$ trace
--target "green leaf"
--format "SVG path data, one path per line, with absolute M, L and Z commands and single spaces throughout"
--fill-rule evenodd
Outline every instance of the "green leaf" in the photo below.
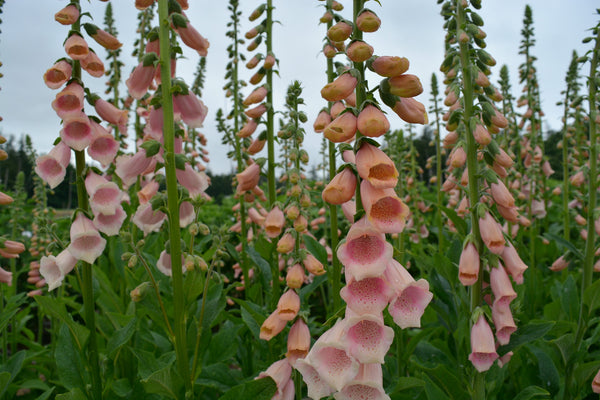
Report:
M 550 393 L 543 389 L 537 386 L 529 386 L 521 391 L 513 400 L 528 400 L 533 398 L 544 397 L 548 398 L 550 397 Z
M 432 380 L 428 378 L 426 378 L 427 383 L 425 386 L 425 391 L 428 399 L 431 400 L 450 400 L 450 399 Z
M 225 392 L 234 386 L 239 382 L 232 375 L 233 370 L 223 363 L 215 364 L 204 367 L 198 379 L 196 380 L 196 384 L 216 389 L 222 392 Z
M 71 315 L 66 311 L 65 304 L 58 299 L 48 296 L 34 296 L 35 300 L 44 311 L 51 316 L 58 319 L 67 326 L 73 336 L 74 342 L 79 350 L 82 350 L 85 343 L 89 335 L 89 330 L 85 327 L 73 321 Z
M 260 277 L 263 287 L 269 287 L 272 280 L 272 276 L 271 267 L 269 263 L 251 246 L 247 246 L 247 252 L 250 258 L 258 268 L 260 272 Z
M 396 384 L 390 394 L 396 394 L 411 388 L 418 387 L 422 387 L 426 385 L 426 381 L 417 378 L 411 377 L 400 377 L 396 379 Z
M 241 316 L 243 321 L 246 325 L 255 338 L 256 340 L 260 340 L 260 328 L 262 324 L 266 318 L 262 313 L 262 311 L 256 304 L 244 301 L 240 299 L 233 299 L 241 305 Z
M 263 400 L 270 400 L 275 394 L 277 390 L 277 387 L 274 380 L 270 377 L 266 377 L 260 379 L 254 380 L 235 386 L 221 397 L 221 400 L 238 400 L 242 399 Z
M 178 395 L 182 388 L 182 382 L 175 377 L 171 372 L 171 367 L 168 366 L 153 373 L 146 379 L 142 381 L 144 387 L 148 393 L 153 393 L 168 397 L 176 400 L 182 397 Z
M 529 346 L 529 349 L 537 359 L 538 363 L 539 375 L 539 381 L 546 384 L 546 389 L 555 394 L 559 391 L 560 379 L 559 373 L 551 357 L 545 351 L 540 348 L 533 346 Z
M 219 330 L 219 332 L 212 336 L 211 339 L 206 360 L 207 364 L 215 364 L 228 359 L 236 354 L 238 349 L 236 345 L 238 333 L 243 326 L 244 325 L 239 325 L 235 326 L 231 321 L 226 321 Z
M 327 252 L 325 248 L 315 239 L 311 236 L 305 234 L 303 237 L 303 241 L 308 251 L 324 265 L 329 265 L 327 258 Z
M 586 289 L 584 293 L 584 303 L 588 308 L 588 313 L 591 315 L 600 305 L 600 280 L 596 280 L 593 284 Z
M 116 354 L 120 349 L 124 345 L 129 341 L 134 334 L 137 320 L 134 317 L 127 325 L 115 331 L 108 341 L 107 346 L 107 352 L 110 358 L 114 358 Z
M 555 322 L 550 321 L 532 320 L 524 326 L 520 326 L 516 332 L 512 336 L 510 341 L 507 345 L 501 346 L 497 349 L 498 354 L 501 356 L 524 344 L 529 343 L 544 336 L 555 324 Z
M 11 378 L 11 374 L 8 372 L 1 372 L 0 375 L 0 388 L 3 388 L 0 392 L 0 398 L 2 398 L 2 397 L 8 388 L 9 384 L 12 379 Z
M 439 207 L 453 223 L 458 232 L 461 237 L 465 237 L 467 233 L 467 224 L 464 219 L 459 216 L 455 211 L 449 208 L 442 206 Z
M 83 374 L 85 370 L 81 355 L 75 346 L 73 338 L 66 325 L 61 325 L 59 331 L 54 354 L 58 375 L 63 386 L 68 389 L 80 389 L 85 390 L 85 384 L 86 380 Z M 39 298 L 44 296 L 35 296 Z
M 47 400 L 53 392 L 55 388 L 53 387 L 51 387 L 51 388 L 47 390 L 34 400 Z
M 62 394 L 57 395 L 55 398 L 57 400 L 87 400 L 87 398 L 83 392 L 79 389 L 75 388 L 70 391 L 70 392 Z
M 557 243 L 560 249 L 565 248 L 571 251 L 578 259 L 583 260 L 584 256 L 582 252 L 570 242 L 566 240 L 560 235 L 555 234 L 550 232 L 546 232 L 543 236 L 551 242 Z
M 570 321 L 576 321 L 579 315 L 579 302 L 578 289 L 574 279 L 572 275 L 569 275 L 566 280 L 562 286 L 560 294 L 560 298 L 561 306 Z
M 136 357 L 138 361 L 138 376 L 143 380 L 147 380 L 151 376 L 153 372 L 170 365 L 163 362 L 159 361 L 153 353 L 142 349 L 137 349 L 132 347 L 131 350 Z
M 4 330 L 11 320 L 14 315 L 20 310 L 20 306 L 25 302 L 27 298 L 25 293 L 22 293 L 11 297 L 7 299 L 6 303 L 0 314 L 0 331 L 4 331 Z M 39 295 L 34 297 L 40 297 Z
M 432 382 L 435 382 L 437 386 L 442 389 L 454 400 L 469 400 L 470 397 L 459 377 L 456 376 L 455 373 L 460 373 L 460 370 L 456 369 L 452 371 L 445 365 L 439 365 L 435 368 L 426 370 Z

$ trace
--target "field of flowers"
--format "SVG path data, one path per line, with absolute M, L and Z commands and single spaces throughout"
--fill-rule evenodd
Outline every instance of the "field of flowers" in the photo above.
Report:
M 48 65 L 42 81 L 56 96 L 51 106 L 62 126 L 49 153 L 37 155 L 28 136 L 17 152 L 3 136 L 0 157 L 7 166 L 0 199 L 0 399 L 203 399 L 210 400 L 327 399 L 346 400 L 597 399 L 600 392 L 600 285 L 598 185 L 598 158 L 600 25 L 589 27 L 585 54 L 573 53 L 560 103 L 564 113 L 560 132 L 545 132 L 535 50 L 534 10 L 525 4 L 519 49 L 522 60 L 516 80 L 487 50 L 481 0 L 437 0 L 445 33 L 445 54 L 433 76 L 420 76 L 402 54 L 380 54 L 369 42 L 378 32 L 386 2 L 314 0 L 323 11 L 320 21 L 307 21 L 322 30 L 323 42 L 313 46 L 324 55 L 321 93 L 308 93 L 298 80 L 281 85 L 272 26 L 278 22 L 273 0 L 263 0 L 251 14 L 243 15 L 238 0 L 213 3 L 229 9 L 227 63 L 222 97 L 228 109 L 216 112 L 216 133 L 203 130 L 208 108 L 202 99 L 211 44 L 188 11 L 188 0 L 134 0 L 139 11 L 134 70 L 125 71 L 111 1 L 105 0 L 105 15 L 90 15 L 88 2 L 74 0 L 58 5 L 54 20 L 70 29 L 63 43 L 55 43 L 56 63 Z M 236 170 L 224 191 L 210 171 L 207 141 L 220 140 Z M 197 74 L 189 83 L 176 74 L 183 47 L 197 52 Z M 319 154 L 310 154 L 303 146 L 306 135 L 319 135 L 323 142 Z M 430 82 L 429 103 L 418 102 L 425 79 Z M 100 79 L 107 83 L 104 93 L 90 91 L 90 82 Z M 318 115 L 307 115 L 307 103 L 323 105 Z M 274 102 L 274 90 L 285 91 L 284 104 Z M 390 123 L 389 115 L 402 119 L 401 128 Z M 492 69 L 501 79 L 492 83 Z

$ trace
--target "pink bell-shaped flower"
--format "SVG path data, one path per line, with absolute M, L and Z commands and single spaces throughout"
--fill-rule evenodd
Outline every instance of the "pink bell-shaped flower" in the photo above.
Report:
M 123 194 L 116 183 L 109 181 L 104 177 L 97 174 L 91 171 L 85 179 L 85 184 L 86 190 L 90 198 L 90 206 L 94 214 L 103 213 L 101 214 L 111 215 L 115 214 L 116 210 L 120 205 Z
M 507 305 L 518 296 L 514 290 L 507 273 L 504 267 L 499 263 L 497 267 L 491 267 L 490 276 L 490 283 L 494 297 L 494 303 L 503 303 Z
M 71 149 L 66 144 L 61 141 L 55 146 L 50 151 L 47 155 L 43 155 L 37 158 L 35 170 L 36 174 L 46 182 L 50 187 L 52 189 L 59 185 L 63 181 L 66 174 L 66 168 L 70 161 Z
M 400 233 L 404 228 L 406 220 L 409 214 L 409 208 L 396 194 L 393 188 L 383 189 L 374 188 L 368 181 L 364 180 L 361 183 L 361 194 L 363 203 L 367 217 L 374 227 L 384 233 Z
M 101 255 L 104 250 L 107 241 L 102 237 L 93 223 L 93 222 L 82 213 L 78 213 L 70 228 L 70 238 L 71 242 L 67 248 L 67 249 L 76 259 L 84 261 L 91 264 Z
M 189 201 L 181 202 L 179 209 L 179 217 L 180 219 L 179 224 L 180 228 L 185 228 L 194 221 L 196 216 L 193 204 Z
M 337 255 L 340 262 L 344 265 L 347 276 L 359 280 L 370 277 L 380 277 L 386 267 L 387 262 L 392 259 L 393 249 L 392 245 L 385 240 L 385 235 L 371 225 L 365 216 L 351 226 L 345 241 L 338 248 Z
M 75 267 L 77 260 L 68 250 L 64 250 L 56 256 L 51 255 L 49 256 L 41 256 L 39 271 L 48 285 L 48 290 L 51 291 L 60 286 L 61 286 L 65 276 Z
M 363 143 L 356 155 L 356 164 L 357 170 L 362 179 L 368 181 L 374 188 L 378 189 L 395 188 L 397 184 L 398 172 L 393 161 L 379 148 L 369 143 Z
M 347 308 L 345 320 L 344 341 L 347 345 L 347 353 L 361 363 L 384 363 L 384 357 L 393 341 L 394 333 L 392 328 L 385 326 L 382 315 L 365 314 L 361 315 L 355 314 L 351 309 Z
M 508 274 L 512 277 L 516 284 L 522 284 L 524 280 L 523 276 L 524 272 L 528 267 L 522 260 L 518 254 L 516 250 L 510 241 L 509 241 L 502 251 L 501 256 Z
M 152 232 L 158 232 L 166 218 L 166 214 L 161 211 L 157 210 L 157 211 L 152 210 L 152 205 L 148 202 L 149 203 L 141 204 L 139 205 L 132 219 L 136 226 L 143 231 L 145 236 Z
M 113 214 L 107 214 L 99 213 L 95 214 L 93 221 L 98 230 L 108 236 L 115 236 L 119 234 L 123 223 L 127 216 L 122 206 L 119 204 L 115 209 Z
M 360 400 L 364 399 L 375 400 L 390 400 L 390 398 L 385 392 L 383 388 L 382 368 L 380 363 L 372 363 L 368 364 L 361 364 L 358 372 L 354 379 L 340 391 L 334 394 L 334 400 Z
M 302 359 L 306 357 L 310 348 L 311 340 L 310 330 L 302 318 L 298 318 L 289 331 L 287 342 L 287 350 L 286 357 L 290 365 L 294 367 L 298 359 Z
M 505 345 L 509 343 L 511 334 L 515 332 L 517 328 L 513 318 L 509 303 L 502 302 L 494 302 L 492 306 L 492 317 L 496 332 L 496 337 L 500 345 Z
M 280 360 L 273 363 L 266 371 L 259 373 L 257 379 L 263 378 L 268 376 L 272 378 L 275 382 L 277 386 L 277 391 L 275 397 L 281 396 L 283 392 L 285 387 L 290 379 L 292 370 L 288 360 L 285 358 Z
M 269 238 L 275 238 L 279 236 L 285 223 L 285 217 L 283 213 L 277 205 L 267 214 L 265 221 L 265 232 Z
M 131 96 L 132 97 L 137 100 L 141 99 L 148 91 L 153 81 L 156 68 L 153 63 L 153 61 L 157 56 L 148 56 L 146 60 L 137 65 L 129 77 L 126 81 L 126 85 Z
M 476 323 L 472 326 L 470 339 L 472 352 L 469 356 L 469 359 L 477 370 L 477 371 L 482 372 L 487 371 L 498 357 L 495 346 L 493 333 L 483 314 L 479 316 L 479 317 Z
M 294 366 L 301 374 L 307 386 L 307 393 L 309 398 L 314 399 L 319 399 L 331 395 L 335 390 L 324 380 L 313 366 L 305 359 L 298 359 Z
M 51 104 L 53 108 L 61 119 L 64 119 L 69 116 L 81 114 L 84 104 L 84 95 L 85 95 L 83 87 L 78 82 L 72 82 L 62 90 L 56 94 L 55 98 Z
M 122 134 L 126 134 L 127 130 L 128 114 L 128 110 L 122 110 L 116 107 L 111 103 L 107 101 L 100 98 L 97 98 L 94 105 L 96 111 L 100 117 L 105 121 L 109 123 L 117 126 L 119 130 Z
M 101 164 L 104 169 L 113 162 L 119 149 L 119 143 L 106 129 L 96 122 L 90 119 L 90 123 L 92 127 L 92 137 L 90 145 L 87 148 L 87 152 L 90 157 Z
M 179 114 L 182 120 L 187 124 L 189 128 L 201 128 L 207 115 L 208 109 L 204 104 L 193 92 L 189 91 L 188 94 L 180 94 L 173 96 L 174 112 Z
M 203 172 L 199 172 L 194 170 L 189 163 L 185 163 L 185 170 L 176 169 L 176 174 L 178 182 L 188 190 L 190 196 L 194 199 L 203 194 L 208 187 L 209 184 L 207 175 Z
M 462 284 L 466 286 L 472 285 L 477 282 L 480 270 L 480 259 L 479 254 L 475 246 L 471 241 L 464 247 L 459 260 L 459 279 Z
M 12 272 L 6 270 L 1 267 L 0 268 L 0 283 L 6 283 L 8 286 L 12 286 Z
M 385 308 L 388 304 L 392 294 L 389 286 L 383 278 L 379 277 L 371 277 L 358 280 L 350 278 L 346 286 L 341 289 L 340 294 L 341 298 L 347 303 L 347 307 L 359 315 L 368 314 L 379 315 Z
M 79 114 L 66 116 L 63 122 L 63 128 L 60 132 L 60 135 L 63 142 L 74 150 L 81 151 L 90 145 L 93 136 L 90 121 L 86 114 L 81 111 Z
M 202 36 L 189 22 L 186 17 L 179 15 L 173 18 L 173 24 L 175 30 L 185 44 L 192 49 L 197 51 L 200 56 L 204 57 L 207 55 L 207 51 L 210 45 L 209 41 Z
M 70 63 L 63 59 L 57 62 L 50 68 L 45 72 L 44 77 L 44 81 L 46 85 L 51 89 L 57 89 L 70 80 L 72 72 L 72 67 Z
M 153 162 L 153 157 L 147 157 L 146 152 L 143 148 L 139 148 L 137 152 L 133 155 L 129 155 L 129 154 L 118 156 L 116 160 L 116 173 L 121 179 L 123 183 L 127 187 L 134 183 L 141 174 L 148 169 Z
M 237 193 L 240 194 L 246 191 L 252 190 L 258 183 L 260 178 L 260 165 L 256 163 L 252 163 L 243 171 L 237 174 L 236 176 L 238 184 L 236 190 Z

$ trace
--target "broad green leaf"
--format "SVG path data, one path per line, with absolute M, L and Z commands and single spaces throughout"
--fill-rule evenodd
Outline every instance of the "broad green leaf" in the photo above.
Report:
M 400 377 L 394 380 L 396 383 L 393 389 L 391 394 L 396 394 L 411 388 L 418 387 L 422 387 L 426 385 L 426 383 L 424 380 L 412 377 Z
M 458 369 L 451 370 L 444 365 L 439 365 L 435 368 L 426 370 L 429 377 L 433 382 L 454 400 L 469 400 L 470 398 L 469 393 L 466 391 L 465 386 L 459 377 L 454 374 L 458 373 L 462 375 L 462 371 Z
M 269 263 L 251 246 L 247 246 L 247 251 L 248 255 L 252 261 L 258 268 L 260 272 L 260 276 L 261 282 L 264 287 L 269 287 L 272 280 L 272 276 L 271 267 Z
M 25 293 L 19 293 L 21 294 L 9 297 L 0 314 L 0 331 L 4 332 L 4 330 L 11 320 L 16 313 L 20 311 L 20 306 L 24 303 L 27 298 Z M 35 297 L 41 297 L 40 295 Z
M 70 392 L 62 394 L 57 395 L 55 399 L 58 400 L 87 400 L 87 396 L 79 389 L 75 388 L 70 391 Z
M 2 398 L 2 397 L 8 388 L 9 384 L 12 379 L 11 378 L 11 374 L 8 372 L 1 372 L 0 375 L 0 389 L 1 387 L 0 394 L 0 398 Z
M 186 295 L 186 303 L 189 304 L 195 301 L 202 293 L 204 289 L 204 284 L 205 282 L 204 277 L 204 273 L 198 270 L 194 270 L 185 274 L 184 281 L 184 291 Z
M 204 308 L 204 312 L 203 319 L 202 323 L 203 329 L 207 330 L 213 326 L 217 318 L 221 312 L 225 309 L 226 305 L 226 300 L 225 296 L 223 292 L 223 286 L 221 282 L 216 284 L 212 284 L 210 285 L 206 294 L 206 302 Z M 199 319 L 199 312 L 197 316 Z
M 600 360 L 596 360 L 591 362 L 590 362 L 579 365 L 575 368 L 574 375 L 576 377 L 577 381 L 581 383 L 586 382 L 591 382 L 594 376 L 600 368 Z
M 571 359 L 573 355 L 574 349 L 574 333 L 568 333 L 556 339 L 551 341 L 551 343 L 555 344 L 558 348 L 562 356 L 564 364 L 567 364 Z
M 55 388 L 56 387 L 51 387 L 43 393 L 38 397 L 34 400 L 47 400 L 52 394 Z
M 541 382 L 547 386 L 544 388 L 555 394 L 557 393 L 560 388 L 560 378 L 559 373 L 552 359 L 545 351 L 540 348 L 533 346 L 528 346 L 530 351 L 532 352 L 537 359 L 538 362 L 539 376 Z
M 131 394 L 133 390 L 130 383 L 129 384 L 129 380 L 124 378 L 125 379 L 120 379 L 112 383 L 111 388 L 112 392 L 116 395 L 121 398 L 131 398 Z
M 109 356 L 114 359 L 115 355 L 121 347 L 127 343 L 131 338 L 134 335 L 137 319 L 133 318 L 127 325 L 115 331 L 108 341 L 107 346 L 107 352 Z
M 164 363 L 157 359 L 154 353 L 140 349 L 137 349 L 132 347 L 131 350 L 136 357 L 138 361 L 138 373 L 139 377 L 143 380 L 147 380 L 154 372 L 163 368 L 169 365 Z
M 241 312 L 241 316 L 243 321 L 246 325 L 255 338 L 256 340 L 260 340 L 260 328 L 265 319 L 263 315 L 255 312 L 243 302 L 242 305 Z
M 226 321 L 215 335 L 212 335 L 208 351 L 206 362 L 208 364 L 215 364 L 219 362 L 224 361 L 235 355 L 237 351 L 236 343 L 239 330 L 244 326 L 242 325 L 235 326 L 231 321 Z
M 235 386 L 238 382 L 232 375 L 233 371 L 225 363 L 218 363 L 220 364 L 215 364 L 204 367 L 198 379 L 196 380 L 196 384 L 203 386 L 210 387 L 218 390 L 224 392 Z
M 67 313 L 65 306 L 58 298 L 54 298 L 50 296 L 34 296 L 35 300 L 42 309 L 53 317 L 58 319 L 66 325 L 73 335 L 74 343 L 80 351 L 82 349 L 89 335 L 89 330 L 85 327 L 77 323 L 72 319 L 71 315 Z
M 234 387 L 224 394 L 220 399 L 223 400 L 239 400 L 243 399 L 260 400 L 270 400 L 275 394 L 277 390 L 277 387 L 274 380 L 270 377 L 266 377 L 260 379 L 252 380 Z
M 600 280 L 596 280 L 593 284 L 586 289 L 584 295 L 584 303 L 588 308 L 588 313 L 591 315 L 600 305 Z
M 527 400 L 535 398 L 541 398 L 539 397 L 550 398 L 550 393 L 543 389 L 537 386 L 529 386 L 521 391 L 513 400 Z
M 444 391 L 439 388 L 431 379 L 427 378 L 426 379 L 427 383 L 425 386 L 425 390 L 428 400 L 451 400 L 444 392 Z
M 329 264 L 327 260 L 327 252 L 325 248 L 313 237 L 305 234 L 303 237 L 303 242 L 310 253 L 325 266 Z
M 534 341 L 544 336 L 554 326 L 555 322 L 551 321 L 531 320 L 527 324 L 520 326 L 512 336 L 508 345 L 500 346 L 497 350 L 498 354 L 502 356 L 512 350 L 520 346 Z
M 560 298 L 561 306 L 570 321 L 576 321 L 578 317 L 579 313 L 579 300 L 578 289 L 574 279 L 572 275 L 569 275 L 566 280 L 562 286 L 560 294 Z
M 66 325 L 61 325 L 56 343 L 55 351 L 54 355 L 56 363 L 58 375 L 63 386 L 68 389 L 78 389 L 85 390 L 85 382 L 88 382 L 83 375 L 85 370 L 83 361 L 80 353 L 75 346 L 72 336 Z M 39 298 L 44 296 L 35 296 Z
M 168 366 L 153 373 L 146 379 L 142 380 L 144 387 L 148 393 L 153 393 L 168 397 L 176 400 L 182 397 L 177 394 L 183 390 L 182 384 L 171 372 L 171 367 Z

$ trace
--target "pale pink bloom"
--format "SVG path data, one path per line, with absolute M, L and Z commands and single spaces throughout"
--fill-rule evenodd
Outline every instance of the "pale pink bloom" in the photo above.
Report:
M 158 182 L 154 180 L 150 180 L 144 184 L 141 189 L 137 192 L 137 196 L 139 200 L 140 204 L 146 203 L 158 192 L 159 186 Z
M 251 190 L 257 185 L 260 179 L 260 165 L 256 163 L 252 163 L 243 171 L 235 175 L 238 183 L 236 190 L 237 193 L 240 194 L 246 191 Z
M 85 58 L 80 61 L 81 67 L 84 70 L 92 76 L 98 78 L 102 77 L 105 73 L 105 69 L 103 61 L 99 58 L 95 52 L 90 50 Z
M 89 48 L 87 43 L 83 37 L 78 34 L 73 34 L 64 42 L 64 49 L 68 56 L 75 60 L 82 60 L 87 56 L 89 52 Z
M 181 202 L 179 209 L 179 217 L 180 219 L 179 224 L 180 228 L 185 228 L 194 221 L 196 216 L 193 204 L 189 201 Z
M 72 82 L 62 90 L 56 94 L 55 98 L 51 104 L 53 109 L 62 120 L 71 115 L 77 115 L 81 114 L 84 104 L 84 90 L 82 86 L 76 82 Z
M 476 323 L 472 326 L 470 339 L 472 353 L 469 355 L 469 359 L 477 370 L 477 371 L 482 372 L 487 371 L 498 357 L 495 347 L 493 333 L 483 314 L 480 316 Z
M 197 51 L 200 56 L 204 57 L 207 55 L 207 51 L 210 45 L 209 41 L 204 38 L 189 22 L 186 17 L 184 22 L 180 19 L 174 24 L 174 28 L 184 43 L 185 44 L 192 49 Z
M 298 295 L 295 290 L 289 288 L 285 293 L 281 295 L 277 305 L 277 309 L 280 318 L 284 320 L 289 321 L 293 320 L 296 316 L 300 308 L 300 299 Z
M 196 171 L 192 168 L 190 164 L 186 163 L 185 166 L 185 170 L 176 169 L 176 174 L 178 182 L 188 190 L 190 196 L 194 199 L 201 195 L 208 188 L 209 184 L 207 175 L 203 172 Z
M 189 128 L 201 128 L 207 115 L 208 109 L 200 99 L 190 90 L 187 94 L 178 94 L 173 96 L 173 100 L 174 112 L 180 114 L 181 119 L 187 124 Z
M 312 399 L 319 399 L 330 395 L 335 391 L 320 375 L 312 365 L 305 359 L 298 359 L 294 366 L 302 375 L 303 379 L 307 386 L 308 397 Z
M 284 390 L 284 388 L 290 379 L 292 370 L 290 364 L 286 358 L 280 360 L 273 363 L 266 371 L 259 373 L 257 379 L 263 378 L 268 376 L 272 378 L 275 382 L 277 386 L 277 391 L 276 396 L 281 396 Z
M 429 290 L 429 283 L 424 279 L 415 280 L 405 268 L 395 260 L 391 259 L 388 263 L 385 272 L 385 278 L 393 289 L 395 293 L 388 307 L 388 311 L 397 325 L 404 329 L 408 327 L 421 327 L 420 320 L 427 306 L 433 298 L 433 294 Z
M 408 123 L 427 124 L 428 122 L 428 118 L 426 110 L 424 105 L 418 101 L 413 98 L 407 97 L 409 98 L 403 98 L 398 100 L 392 109 L 401 119 Z
M 354 164 L 356 163 L 356 158 L 355 154 L 353 150 L 344 150 L 342 153 L 342 160 L 343 158 L 344 162 Z
M 242 128 L 235 134 L 240 138 L 245 138 L 251 136 L 257 128 L 258 126 L 258 122 L 253 119 L 248 119 Z
M 270 238 L 274 238 L 279 236 L 285 223 L 285 217 L 283 213 L 277 205 L 267 214 L 264 225 L 266 234 Z
M 546 216 L 546 212 L 545 205 L 543 201 L 537 200 L 533 199 L 535 200 L 532 200 L 531 211 L 532 215 L 536 217 L 537 218 L 543 218 Z
M 288 334 L 287 345 L 287 350 L 286 357 L 291 366 L 295 366 L 297 360 L 305 358 L 310 348 L 311 340 L 310 330 L 302 318 L 298 318 L 291 328 Z
M 479 218 L 480 229 L 481 237 L 484 243 L 489 250 L 493 253 L 499 255 L 501 254 L 505 247 L 505 241 L 501 227 L 490 213 L 486 212 L 483 218 Z
M 151 61 L 147 66 L 143 60 L 134 69 L 129 77 L 126 81 L 126 85 L 131 96 L 132 97 L 137 100 L 141 99 L 148 91 L 153 81 L 156 68 Z
M 480 259 L 479 254 L 475 246 L 472 242 L 469 242 L 462 251 L 459 262 L 459 279 L 462 284 L 466 286 L 472 285 L 476 283 L 478 279 L 480 267 Z
M 600 393 L 600 369 L 595 376 L 592 382 L 592 391 L 595 393 Z
M 119 130 L 122 134 L 126 134 L 127 129 L 128 115 L 128 110 L 122 110 L 116 107 L 111 103 L 105 100 L 98 98 L 95 102 L 94 106 L 96 111 L 100 117 L 105 121 L 109 123 L 117 126 Z
M 382 368 L 380 363 L 371 363 L 369 364 L 361 364 L 359 370 L 355 378 L 340 391 L 334 394 L 334 399 L 339 400 L 361 400 L 365 399 L 372 400 L 390 400 L 390 398 L 385 392 L 383 388 Z
M 90 157 L 100 163 L 105 168 L 114 161 L 116 155 L 119 149 L 119 142 L 102 126 L 93 120 L 89 120 L 92 128 L 92 137 L 90 145 L 87 148 L 87 152 Z
M 345 267 L 345 271 L 348 278 L 352 278 L 359 280 L 370 277 L 378 277 L 382 274 L 386 267 L 387 262 L 392 258 L 393 252 L 393 247 L 385 239 L 385 235 L 370 224 L 367 219 L 364 217 L 352 225 L 344 242 L 338 247 L 337 254 L 339 260 Z
M 157 269 L 165 275 L 168 276 L 172 276 L 172 261 L 171 256 L 166 250 L 162 250 L 160 254 L 156 264 Z
M 311 253 L 307 253 L 303 261 L 303 264 L 306 271 L 313 275 L 317 275 L 317 276 L 325 274 L 325 270 L 322 263 L 315 258 Z M 329 247 L 325 247 L 329 258 L 331 257 L 331 251 Z
M 322 380 L 335 389 L 339 391 L 355 377 L 359 369 L 359 362 L 347 354 L 347 344 L 344 339 L 345 320 L 338 320 L 334 326 L 321 335 L 321 336 L 315 343 L 305 359 L 316 371 Z
M 57 12 L 54 17 L 56 21 L 63 25 L 71 25 L 77 21 L 79 17 L 80 13 L 77 7 L 73 4 L 69 4 Z
M 277 394 L 271 399 L 274 400 L 294 400 L 295 398 L 295 391 L 294 380 L 290 377 L 287 381 L 287 382 L 283 388 L 281 395 Z
M 323 135 L 332 142 L 337 143 L 345 142 L 351 139 L 355 136 L 357 129 L 357 118 L 350 110 L 338 116 L 329 124 L 324 128 Z
M 77 260 L 68 250 L 64 250 L 56 256 L 51 255 L 49 256 L 41 256 L 39 271 L 47 283 L 49 291 L 53 290 L 58 287 L 61 286 L 65 276 L 75 267 Z
M 1 267 L 0 268 L 0 283 L 5 283 L 9 286 L 12 286 L 12 272 L 8 271 L 7 271 Z
M 268 316 L 265 320 L 261 326 L 260 331 L 259 338 L 268 341 L 280 333 L 285 327 L 288 321 L 284 319 L 282 319 L 277 309 Z
M 378 189 L 395 188 L 397 184 L 398 176 L 398 172 L 393 161 L 379 148 L 369 143 L 364 142 L 356 154 L 356 165 L 358 173 L 362 179 L 367 180 L 374 188 Z
M 322 195 L 323 200 L 328 203 L 331 204 L 339 205 L 351 200 L 355 193 L 357 181 L 355 173 L 351 168 L 345 168 L 335 175 L 323 190 Z
M 252 222 L 258 225 L 263 225 L 265 221 L 265 217 L 260 214 L 261 213 L 255 209 L 257 208 L 251 207 L 248 211 L 248 215 Z
M 394 332 L 392 328 L 385 326 L 382 314 L 377 315 L 369 314 L 359 315 L 347 308 L 346 313 L 343 339 L 347 346 L 347 353 L 361 363 L 384 363 L 384 358 L 394 338 Z
M 342 211 L 347 220 L 351 223 L 355 222 L 354 221 L 354 216 L 356 213 L 356 202 L 353 200 L 351 200 L 346 202 L 341 205 Z
M 93 221 L 98 230 L 108 236 L 114 236 L 119 234 L 121 228 L 123 223 L 127 216 L 122 206 L 120 204 L 115 208 L 115 212 L 112 214 L 107 214 L 99 213 L 95 214 Z
M 46 85 L 51 89 L 57 89 L 70 80 L 72 72 L 72 67 L 70 63 L 65 60 L 60 60 L 45 72 L 44 77 L 44 81 Z
M 70 162 L 71 150 L 66 144 L 61 141 L 57 145 L 53 147 L 47 155 L 40 156 L 36 160 L 36 165 L 35 170 L 36 174 L 46 182 L 50 187 L 52 189 L 59 185 L 63 181 L 66 174 L 66 168 Z
M 496 337 L 500 345 L 505 345 L 509 343 L 511 334 L 515 332 L 517 328 L 513 318 L 509 303 L 494 302 L 492 306 L 492 317 L 496 332 Z
M 267 111 L 267 107 L 265 103 L 262 103 L 252 108 L 245 110 L 244 113 L 248 118 L 254 119 L 258 119 Z
M 552 168 L 549 162 L 549 161 L 546 160 L 542 165 L 542 171 L 546 177 L 552 176 L 551 175 L 555 172 Z
M 284 254 L 290 253 L 294 248 L 295 244 L 295 237 L 289 232 L 285 232 L 281 237 L 277 243 L 276 251 L 279 253 Z
M 361 280 L 357 280 L 350 277 L 346 286 L 341 289 L 340 294 L 341 298 L 347 303 L 347 307 L 358 314 L 371 314 L 378 315 L 384 310 L 392 296 L 392 290 L 383 278 L 379 277 L 375 277 L 365 278 Z
M 490 190 L 492 197 L 497 204 L 503 207 L 507 208 L 514 207 L 515 203 L 514 199 L 502 181 L 499 180 L 495 183 L 491 183 Z
M 147 157 L 146 152 L 143 148 L 139 148 L 137 152 L 133 155 L 127 154 L 116 157 L 116 173 L 121 179 L 124 185 L 127 187 L 134 183 L 141 174 L 148 169 L 151 164 L 156 161 L 151 157 Z
M 93 136 L 90 121 L 86 114 L 81 112 L 77 115 L 67 115 L 63 122 L 63 128 L 60 132 L 61 139 L 65 142 L 66 145 L 77 151 L 81 151 L 90 145 Z
M 357 129 L 362 134 L 369 137 L 379 137 L 389 131 L 390 124 L 384 113 L 377 107 L 373 105 L 367 105 L 359 114 L 357 118 Z
M 380 189 L 374 188 L 368 181 L 363 180 L 360 187 L 362 200 L 367 217 L 374 227 L 384 233 L 400 233 L 404 228 L 406 220 L 409 214 L 409 209 L 396 194 L 394 188 Z
M 583 172 L 584 171 L 579 171 L 570 177 L 570 182 L 573 186 L 578 187 L 579 187 L 584 184 L 585 178 Z
M 262 102 L 265 98 L 267 94 L 268 90 L 267 90 L 266 86 L 260 86 L 255 89 L 243 100 L 242 104 L 245 106 Z
M 358 82 L 356 78 L 349 73 L 344 73 L 339 76 L 332 82 L 324 86 L 321 90 L 321 96 L 325 99 L 333 102 L 345 99 L 347 97 L 353 92 Z
M 71 242 L 67 248 L 67 249 L 76 259 L 84 261 L 91 264 L 101 255 L 104 250 L 107 241 L 102 237 L 93 223 L 93 222 L 82 213 L 78 213 L 70 228 L 70 238 Z
M 512 284 L 504 267 L 499 263 L 497 267 L 491 267 L 490 276 L 490 283 L 494 297 L 494 303 L 503 303 L 507 305 L 513 300 L 517 297 L 517 293 L 513 290 Z
M 500 368 L 502 368 L 509 362 L 512 357 L 513 353 L 514 352 L 510 351 L 497 359 L 497 363 Z
M 86 190 L 90 198 L 90 206 L 94 214 L 103 213 L 101 214 L 111 215 L 115 214 L 116 210 L 120 205 L 123 193 L 115 182 L 108 181 L 106 178 L 91 171 L 85 179 L 85 184 Z
M 569 262 L 565 259 L 564 255 L 562 255 L 556 259 L 549 268 L 550 270 L 555 271 L 560 271 L 565 269 L 569 266 Z
M 523 275 L 524 272 L 528 267 L 522 260 L 514 247 L 509 241 L 502 251 L 501 256 L 505 266 L 508 273 L 513 279 L 517 284 L 522 284 L 524 280 Z
M 143 231 L 145 236 L 152 232 L 158 232 L 166 218 L 166 214 L 161 211 L 157 210 L 157 211 L 152 210 L 152 205 L 148 202 L 149 203 L 141 204 L 139 205 L 132 219 L 135 224 L 139 228 Z
M 322 110 L 318 115 L 313 125 L 313 129 L 318 133 L 323 132 L 323 131 L 327 125 L 331 122 L 331 117 L 328 111 Z

